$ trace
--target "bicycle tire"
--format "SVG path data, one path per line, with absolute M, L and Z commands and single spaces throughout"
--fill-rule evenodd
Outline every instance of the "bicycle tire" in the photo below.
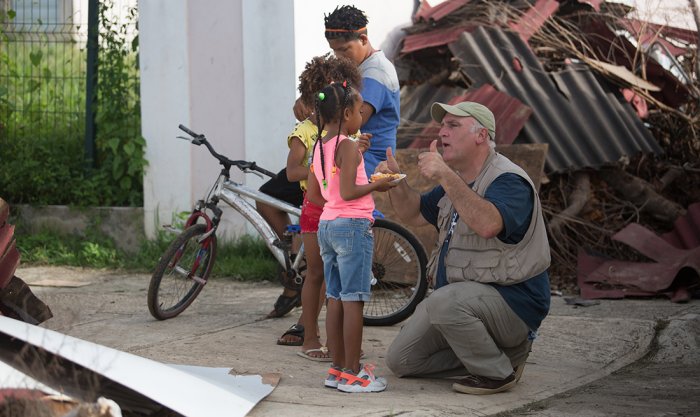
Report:
M 428 287 L 426 276 L 427 257 L 424 248 L 413 233 L 399 224 L 383 219 L 376 219 L 372 229 L 374 237 L 374 246 L 372 272 L 376 282 L 372 287 L 370 301 L 364 304 L 363 321 L 366 326 L 388 326 L 401 322 L 410 316 L 426 295 Z
M 215 235 L 211 235 L 207 248 L 203 247 L 204 243 L 196 240 L 207 231 L 205 224 L 196 224 L 189 227 L 177 236 L 160 259 L 151 278 L 148 291 L 148 307 L 152 316 L 160 321 L 172 318 L 178 315 L 188 308 L 201 291 L 211 272 L 216 258 L 217 241 Z M 199 256 L 199 264 L 193 274 L 201 280 L 191 279 L 191 273 L 195 260 Z

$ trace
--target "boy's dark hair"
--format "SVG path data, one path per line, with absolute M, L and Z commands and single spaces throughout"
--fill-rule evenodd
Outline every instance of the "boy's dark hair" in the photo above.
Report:
M 299 85 L 298 89 L 301 95 L 301 99 L 304 104 L 310 107 L 314 106 L 317 93 L 326 86 L 333 82 L 338 82 L 347 81 L 355 88 L 361 90 L 362 77 L 357 65 L 347 58 L 333 56 L 329 53 L 325 55 L 315 57 L 307 63 L 304 70 L 299 77 Z
M 342 39 L 347 41 L 351 40 L 358 39 L 361 34 L 367 34 L 367 27 L 368 19 L 364 12 L 353 6 L 338 6 L 333 12 L 328 15 L 324 15 L 325 31 L 325 35 L 326 39 Z

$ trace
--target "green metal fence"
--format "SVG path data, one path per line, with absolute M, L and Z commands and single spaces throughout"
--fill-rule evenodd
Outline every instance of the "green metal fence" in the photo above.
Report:
M 94 114 L 96 109 L 89 106 L 99 105 L 99 100 L 85 102 L 88 91 L 96 98 L 98 93 L 86 83 L 89 67 L 99 76 L 97 61 L 100 49 L 91 57 L 95 62 L 88 63 L 88 35 L 92 29 L 88 24 L 88 1 L 58 0 L 0 0 L 1 24 L 3 36 L 0 40 L 0 134 L 11 140 L 63 137 L 85 141 L 86 152 L 94 151 L 95 132 L 99 127 L 91 128 L 89 115 L 86 128 L 86 114 Z M 103 7 L 111 7 L 108 13 L 103 13 L 101 17 L 109 19 L 113 27 L 119 27 L 123 36 L 132 39 L 136 34 L 136 22 L 129 13 L 136 5 L 136 0 L 101 1 Z M 139 135 L 140 126 L 127 126 L 122 127 Z M 93 6 L 97 4 L 97 0 L 90 0 Z M 135 68 L 134 77 L 138 77 L 138 72 Z M 139 120 L 131 118 L 131 124 Z M 93 9 L 93 18 L 98 15 Z

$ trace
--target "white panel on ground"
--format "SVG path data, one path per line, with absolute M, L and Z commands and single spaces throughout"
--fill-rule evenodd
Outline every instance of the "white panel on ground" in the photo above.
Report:
M 167 365 L 148 359 L 9 318 L 0 315 L 0 350 L 0 359 L 17 368 L 21 367 L 22 360 L 16 352 L 25 351 L 24 347 L 32 347 L 48 353 L 51 358 L 77 365 L 78 372 L 87 372 L 114 382 L 125 389 L 121 392 L 140 394 L 139 400 L 151 400 L 187 417 L 225 416 L 244 416 L 261 400 L 274 390 L 279 380 L 279 374 L 235 376 L 227 376 L 227 369 Z M 51 385 L 50 380 L 55 379 L 34 367 L 21 370 L 41 382 Z M 71 379 L 77 384 L 89 375 L 79 375 Z M 69 391 L 67 384 L 73 381 L 62 380 L 61 384 Z M 76 386 L 71 391 L 81 391 L 85 388 Z M 16 349 L 19 339 L 24 349 Z M 107 394 L 106 398 L 116 398 Z

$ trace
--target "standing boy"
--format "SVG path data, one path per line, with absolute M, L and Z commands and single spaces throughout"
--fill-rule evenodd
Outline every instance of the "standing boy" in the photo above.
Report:
M 386 158 L 386 147 L 396 150 L 396 134 L 400 119 L 400 108 L 399 83 L 395 68 L 382 51 L 373 49 L 367 34 L 368 19 L 364 12 L 352 6 L 341 6 L 325 17 L 325 37 L 336 56 L 340 56 L 348 58 L 358 65 L 363 78 L 363 84 L 361 92 L 364 101 L 362 105 L 362 132 L 371 134 L 370 148 L 364 153 L 365 168 L 368 177 L 373 173 L 377 165 Z

